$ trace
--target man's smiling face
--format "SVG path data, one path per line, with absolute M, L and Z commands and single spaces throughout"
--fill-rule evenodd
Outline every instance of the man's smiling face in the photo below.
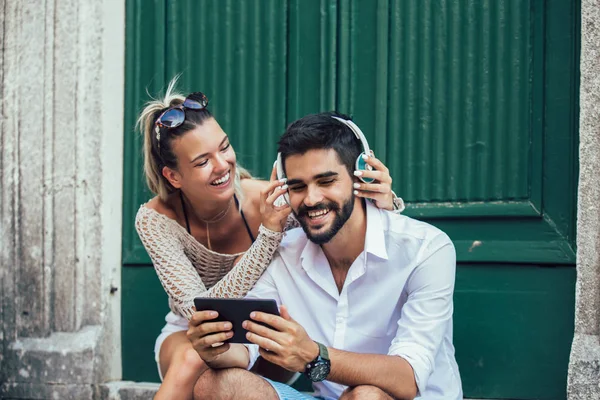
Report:
M 284 160 L 291 206 L 296 217 L 310 240 L 317 244 L 323 244 L 329 242 L 339 231 L 350 217 L 354 208 L 353 179 L 349 174 L 347 168 L 340 161 L 335 150 L 331 149 L 314 149 L 302 154 L 290 155 Z

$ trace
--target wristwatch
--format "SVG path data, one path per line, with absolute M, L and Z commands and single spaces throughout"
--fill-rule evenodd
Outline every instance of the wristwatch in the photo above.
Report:
M 326 379 L 330 372 L 331 365 L 327 348 L 326 346 L 320 343 L 315 341 L 319 348 L 319 355 L 312 361 L 307 364 L 304 373 L 312 382 L 318 382 L 322 381 Z

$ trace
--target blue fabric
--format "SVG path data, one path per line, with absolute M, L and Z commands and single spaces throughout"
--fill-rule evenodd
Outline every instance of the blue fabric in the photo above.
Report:
M 298 391 L 290 386 L 283 383 L 273 381 L 269 379 L 263 378 L 272 385 L 281 400 L 315 400 L 321 399 Z

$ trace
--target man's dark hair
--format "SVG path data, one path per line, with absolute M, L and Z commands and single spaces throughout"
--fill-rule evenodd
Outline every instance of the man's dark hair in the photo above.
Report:
M 332 117 L 334 116 L 346 119 L 350 119 L 348 116 L 334 112 L 325 112 L 317 114 L 310 114 L 291 123 L 287 128 L 285 132 L 278 142 L 278 150 L 281 154 L 284 171 L 285 173 L 285 160 L 288 156 L 305 154 L 308 150 L 325 149 L 334 149 L 341 163 L 345 165 L 351 178 L 355 169 L 355 163 L 357 158 L 363 150 L 360 141 L 348 126 Z

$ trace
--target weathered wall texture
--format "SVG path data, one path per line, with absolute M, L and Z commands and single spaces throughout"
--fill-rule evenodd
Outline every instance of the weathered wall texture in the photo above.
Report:
M 582 0 L 581 60 L 580 113 L 580 173 L 578 198 L 577 253 L 577 275 L 575 335 L 572 348 L 569 368 L 568 399 L 600 399 L 600 173 L 600 0 Z
M 0 398 L 91 398 L 96 383 L 120 378 L 120 291 L 110 290 L 120 286 L 124 56 L 124 0 L 79 1 L 75 0 L 0 0 L 0 112 L 0 179 L 0 263 Z

